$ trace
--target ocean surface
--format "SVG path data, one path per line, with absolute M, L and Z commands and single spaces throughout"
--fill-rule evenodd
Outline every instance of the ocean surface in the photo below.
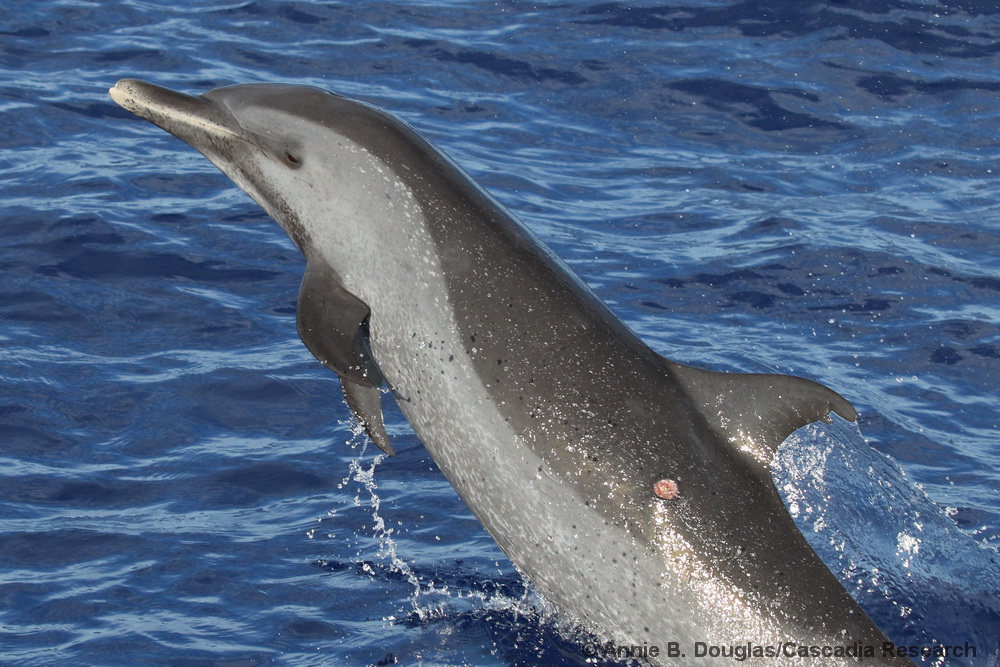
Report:
M 275 223 L 193 149 L 113 105 L 106 91 L 120 77 L 137 77 L 193 94 L 242 81 L 311 84 L 373 103 L 401 116 L 440 147 L 542 238 L 655 350 L 675 360 L 719 370 L 779 372 L 807 376 L 838 390 L 860 410 L 860 431 L 843 424 L 796 434 L 777 457 L 774 476 L 792 512 L 823 558 L 887 634 L 902 645 L 974 644 L 976 658 L 924 659 L 923 664 L 1000 664 L 1000 54 L 1000 5 L 984 1 L 654 2 L 139 0 L 0 0 L 0 374 L 0 663 L 7 665 L 584 665 L 590 643 L 524 582 L 444 478 L 393 404 L 387 408 L 388 429 L 400 454 L 386 459 L 354 433 L 335 378 L 315 361 L 297 338 L 293 313 L 304 261 Z

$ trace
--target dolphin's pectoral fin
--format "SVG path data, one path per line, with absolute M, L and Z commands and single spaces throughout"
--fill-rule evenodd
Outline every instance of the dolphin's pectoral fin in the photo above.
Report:
M 309 259 L 298 297 L 297 312 L 297 329 L 304 344 L 317 359 L 340 376 L 340 383 L 348 405 L 373 442 L 383 451 L 394 456 L 394 451 L 385 431 L 381 407 L 381 388 L 384 379 L 371 354 L 368 337 L 368 321 L 370 310 L 367 304 L 346 289 L 335 272 L 322 259 Z
M 817 421 L 829 422 L 829 413 L 834 412 L 849 421 L 857 420 L 857 413 L 851 404 L 837 393 L 818 383 L 798 377 L 774 374 L 749 374 L 714 372 L 686 366 L 661 358 L 668 371 L 677 379 L 691 398 L 704 408 L 704 413 L 711 426 L 724 435 L 737 446 L 748 450 L 767 467 L 782 442 L 798 428 Z
M 368 387 L 357 384 L 341 377 L 340 382 L 346 401 L 356 418 L 372 441 L 384 452 L 391 456 L 396 455 L 385 430 L 381 406 L 381 392 L 379 387 Z
M 321 259 L 309 259 L 298 297 L 297 312 L 297 327 L 300 338 L 313 355 L 326 366 L 345 379 L 366 387 L 379 387 L 383 382 L 383 378 L 370 352 L 368 344 L 368 319 L 370 310 L 367 304 L 345 289 L 336 273 Z

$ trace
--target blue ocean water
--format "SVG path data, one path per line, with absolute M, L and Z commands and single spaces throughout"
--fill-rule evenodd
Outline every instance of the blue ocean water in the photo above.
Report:
M 283 81 L 316 85 L 377 104 L 401 116 L 445 150 L 565 259 L 626 322 L 666 357 L 719 370 L 786 372 L 818 379 L 854 402 L 869 450 L 849 427 L 805 434 L 783 449 L 776 476 L 791 509 L 825 561 L 898 644 L 974 643 L 979 655 L 946 664 L 1000 663 L 1000 417 L 996 389 L 1000 357 L 1000 6 L 980 1 L 683 2 L 361 1 L 356 2 L 0 0 L 0 162 L 3 227 L 0 323 L 0 662 L 13 665 L 368 665 L 584 665 L 583 643 L 523 581 L 452 490 L 392 405 L 386 418 L 399 455 L 385 460 L 353 432 L 334 377 L 316 363 L 295 335 L 294 304 L 304 262 L 277 226 L 194 150 L 114 106 L 105 92 L 119 77 L 138 77 L 191 93 L 238 82 Z

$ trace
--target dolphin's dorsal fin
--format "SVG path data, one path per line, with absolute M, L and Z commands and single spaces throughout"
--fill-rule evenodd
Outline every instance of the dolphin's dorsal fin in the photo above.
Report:
M 687 395 L 703 408 L 703 413 L 710 426 L 723 435 L 737 447 L 751 455 L 769 470 L 771 461 L 781 443 L 796 429 L 817 421 L 829 422 L 829 413 L 834 412 L 850 422 L 856 420 L 857 413 L 853 406 L 837 393 L 818 383 L 789 375 L 728 373 L 709 371 L 679 364 L 661 357 L 661 362 L 683 387 Z
M 348 404 L 356 418 L 377 446 L 390 455 L 394 453 L 383 425 L 380 388 L 384 380 L 370 352 L 368 342 L 368 320 L 370 309 L 367 304 L 345 288 L 336 272 L 321 258 L 309 258 L 298 297 L 297 312 L 297 330 L 304 344 L 317 359 L 340 376 L 341 386 Z

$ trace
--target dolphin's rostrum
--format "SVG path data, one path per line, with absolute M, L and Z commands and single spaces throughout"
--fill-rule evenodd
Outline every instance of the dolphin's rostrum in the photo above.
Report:
M 116 103 L 172 133 L 205 155 L 278 221 L 307 259 L 297 312 L 298 333 L 311 352 L 339 376 L 348 405 L 378 447 L 393 453 L 382 419 L 382 388 L 391 390 L 408 421 L 456 490 L 515 564 L 557 608 L 603 639 L 625 644 L 689 647 L 668 662 L 696 661 L 694 644 L 775 646 L 784 650 L 782 664 L 852 663 L 849 650 L 872 650 L 875 664 L 910 664 L 881 652 L 886 638 L 827 569 L 797 530 L 771 480 L 769 465 L 778 446 L 794 429 L 836 414 L 853 422 L 857 413 L 839 394 L 806 379 L 778 375 L 717 373 L 681 365 L 656 355 L 522 225 L 409 126 L 382 110 L 313 88 L 274 84 L 236 85 L 192 97 L 136 80 L 121 80 L 110 92 Z

